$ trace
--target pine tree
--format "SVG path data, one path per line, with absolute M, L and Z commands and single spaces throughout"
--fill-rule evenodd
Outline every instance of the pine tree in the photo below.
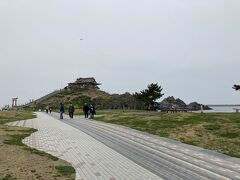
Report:
M 145 106 L 150 110 L 150 109 L 154 109 L 155 103 L 156 105 L 156 100 L 162 97 L 165 94 L 162 94 L 162 90 L 164 90 L 156 83 L 157 84 L 151 83 L 153 84 L 148 85 L 147 89 L 140 91 L 140 93 L 135 93 L 134 96 L 138 99 L 144 102 Z

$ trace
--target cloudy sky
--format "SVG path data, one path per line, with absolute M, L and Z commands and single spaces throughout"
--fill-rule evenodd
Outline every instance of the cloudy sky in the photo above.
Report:
M 240 0 L 110 0 L 0 0 L 0 74 L 1 78 L 0 99 L 0 105 L 11 104 L 11 97 L 18 96 L 21 103 L 34 99 L 60 88 L 80 77 L 95 77 L 98 82 L 102 83 L 101 89 L 111 93 L 135 92 L 143 89 L 152 82 L 157 83 L 162 86 L 166 97 L 170 95 L 180 98 L 187 102 L 196 101 L 207 104 L 226 103 L 240 103 L 240 93 L 231 89 L 232 85 L 240 82 L 240 19 Z

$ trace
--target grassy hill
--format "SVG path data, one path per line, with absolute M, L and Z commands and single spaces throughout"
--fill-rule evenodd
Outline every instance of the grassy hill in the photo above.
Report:
M 75 105 L 76 109 L 81 109 L 85 103 L 89 103 L 91 99 L 95 99 L 100 97 L 105 99 L 110 97 L 110 94 L 107 93 L 103 91 L 95 89 L 80 89 L 78 90 L 62 90 L 55 93 L 49 96 L 47 95 L 43 97 L 45 98 L 41 98 L 29 104 L 24 107 L 26 109 L 31 109 L 35 110 L 42 109 L 42 110 L 46 108 L 46 106 L 49 106 L 53 108 L 53 110 L 58 109 L 61 102 L 67 107 L 70 103 L 73 103 Z

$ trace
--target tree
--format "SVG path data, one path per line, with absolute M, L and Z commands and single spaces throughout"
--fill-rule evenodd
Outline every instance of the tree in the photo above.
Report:
M 233 87 L 233 89 L 238 90 L 240 90 L 240 85 L 236 85 L 236 83 Z
M 155 103 L 156 105 L 156 100 L 162 97 L 164 94 L 161 93 L 163 89 L 156 83 L 157 84 L 151 83 L 153 84 L 148 85 L 147 89 L 140 91 L 140 93 L 135 92 L 134 96 L 141 101 L 143 101 L 146 107 L 150 110 L 150 109 L 154 109 Z

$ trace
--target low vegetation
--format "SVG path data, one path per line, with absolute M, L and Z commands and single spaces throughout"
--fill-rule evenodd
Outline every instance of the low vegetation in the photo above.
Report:
M 62 102 L 66 108 L 67 107 L 72 103 L 73 105 L 74 103 L 75 109 L 81 109 L 84 105 L 85 103 L 89 103 L 92 98 L 102 97 L 104 98 L 109 96 L 109 94 L 103 91 L 92 89 L 83 90 L 85 89 L 80 89 L 78 90 L 63 90 L 56 94 L 50 97 L 39 102 L 33 102 L 27 106 L 26 105 L 25 109 L 32 110 L 37 110 L 41 109 L 43 110 L 47 107 L 45 106 L 53 107 L 51 108 L 55 111 L 58 111 L 60 102 Z
M 126 108 L 135 109 L 144 109 L 145 107 L 144 103 L 139 100 L 133 95 L 129 93 L 119 94 L 110 94 L 100 90 L 92 89 L 80 89 L 76 90 L 63 90 L 56 94 L 45 99 L 41 101 L 33 102 L 30 104 L 24 107 L 25 109 L 30 110 L 37 110 L 41 109 L 44 110 L 47 106 L 52 107 L 53 111 L 58 111 L 60 102 L 62 102 L 66 108 L 67 107 L 72 103 L 73 105 L 74 103 L 75 109 L 79 112 L 81 112 L 83 107 L 85 103 L 89 103 L 92 99 L 92 101 L 95 105 L 96 103 L 97 109 L 122 109 Z
M 213 150 L 232 156 L 236 157 L 240 157 L 240 113 L 206 113 L 202 114 L 198 113 L 182 113 L 164 114 L 156 112 L 144 111 L 99 111 L 98 114 L 97 120 L 126 126 L 135 129 L 164 137 L 166 137 L 190 144 Z
M 58 170 L 58 172 L 64 176 L 68 176 L 74 174 L 75 173 L 75 169 L 73 167 L 69 166 L 58 166 L 54 167 Z
M 5 124 L 5 123 L 14 121 L 27 119 L 31 119 L 36 117 L 37 116 L 32 113 L 27 111 L 0 111 L 0 124 Z
M 25 137 L 29 136 L 37 130 L 31 128 L 15 127 L 4 126 L 3 124 L 7 122 L 26 119 L 33 118 L 36 116 L 29 112 L 19 111 L 5 111 L 0 113 L 0 163 L 0 180 L 21 179 L 75 179 L 75 171 L 70 164 L 47 153 L 28 147 L 21 142 Z M 60 167 L 64 167 L 63 170 L 58 168 Z

